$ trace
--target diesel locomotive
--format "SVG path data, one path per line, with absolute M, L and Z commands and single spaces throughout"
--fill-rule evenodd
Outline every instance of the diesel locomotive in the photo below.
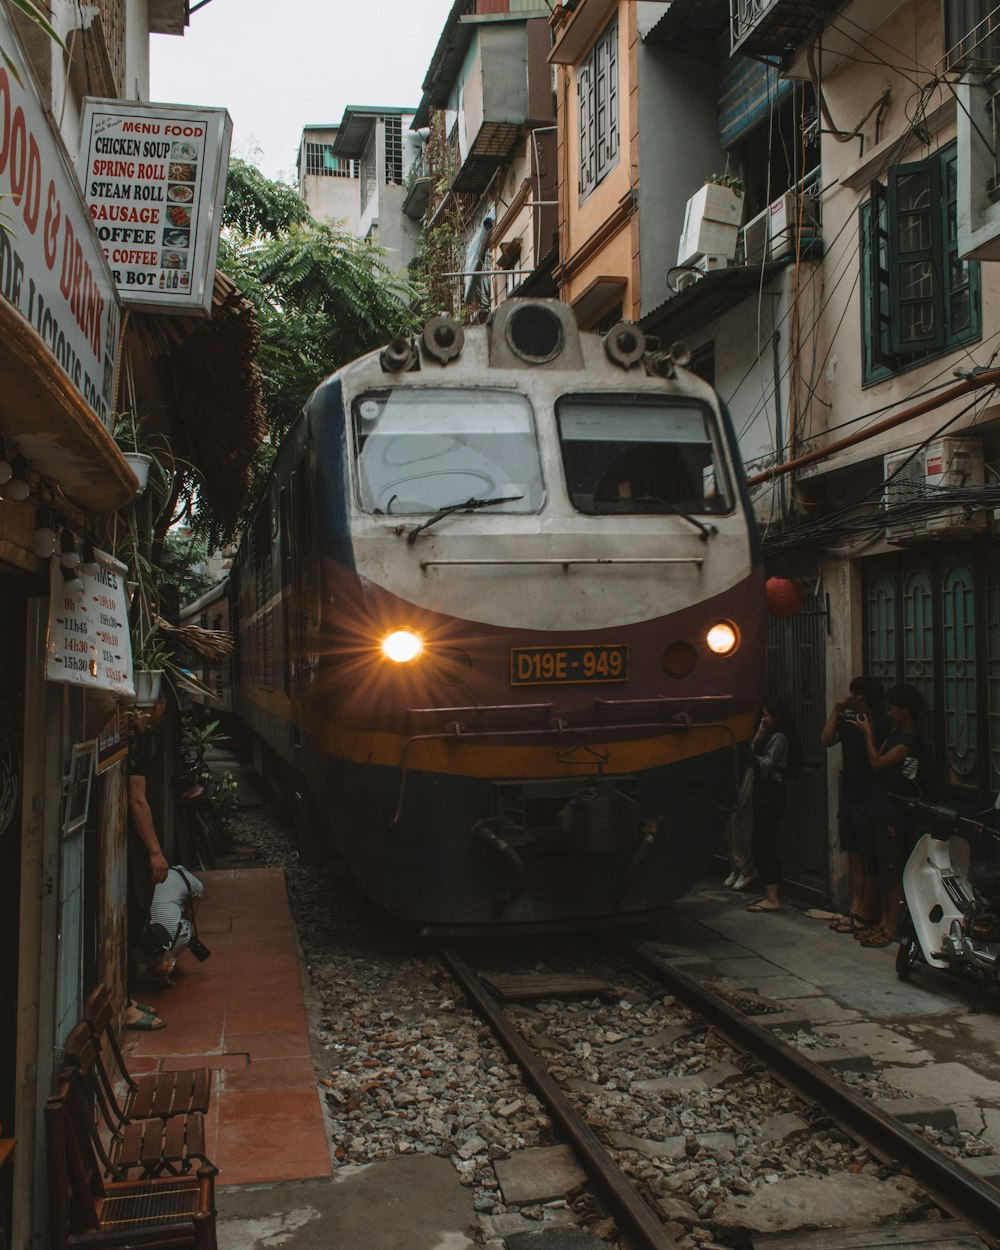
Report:
M 241 543 L 230 580 L 237 649 L 233 710 L 255 738 L 259 764 L 293 795 L 302 847 L 327 844 L 375 904 L 432 932 L 469 933 L 580 928 L 635 921 L 688 891 L 707 865 L 735 801 L 763 691 L 765 622 L 763 566 L 732 423 L 711 386 L 687 370 L 681 350 L 665 351 L 624 321 L 603 335 L 579 331 L 572 310 L 557 301 L 509 299 L 482 326 L 464 327 L 444 316 L 343 367 L 319 386 L 279 450 L 269 486 Z

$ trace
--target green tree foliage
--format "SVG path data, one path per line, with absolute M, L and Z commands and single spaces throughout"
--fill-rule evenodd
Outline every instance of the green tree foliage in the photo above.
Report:
M 264 401 L 273 444 L 278 443 L 319 381 L 352 359 L 380 346 L 395 335 L 414 326 L 413 290 L 390 273 L 380 249 L 312 219 L 304 202 L 290 186 L 267 180 L 256 168 L 241 159 L 231 161 L 223 217 L 223 242 L 219 263 L 254 305 L 261 330 L 260 362 L 264 378 Z

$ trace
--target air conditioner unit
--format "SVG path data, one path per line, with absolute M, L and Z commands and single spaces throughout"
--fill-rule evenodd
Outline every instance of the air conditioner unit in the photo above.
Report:
M 769 231 L 770 210 L 766 209 L 749 221 L 741 230 L 742 251 L 745 265 L 759 265 L 764 261 L 767 255 Z
M 769 206 L 768 251 L 770 260 L 779 260 L 794 256 L 797 249 L 797 240 L 804 244 L 819 238 L 820 232 L 812 197 L 804 192 L 788 191 Z
M 982 444 L 976 440 L 940 437 L 921 448 L 893 452 L 884 457 L 883 507 L 888 508 L 911 503 L 934 504 L 936 493 L 950 488 L 982 486 L 986 480 Z M 943 498 L 938 509 L 928 508 L 924 515 L 886 524 L 886 537 L 891 541 L 917 537 L 930 538 L 954 538 L 982 531 L 987 526 L 987 511 L 983 509 L 972 510 L 966 505 L 947 507 Z

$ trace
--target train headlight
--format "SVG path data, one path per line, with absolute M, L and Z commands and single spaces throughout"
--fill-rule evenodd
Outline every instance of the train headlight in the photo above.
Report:
M 727 621 L 718 621 L 708 631 L 706 635 L 706 642 L 710 650 L 717 655 L 724 656 L 732 654 L 737 648 L 739 643 L 739 634 L 736 626 Z
M 381 644 L 383 655 L 388 659 L 398 664 L 406 664 L 415 661 L 421 654 L 423 650 L 423 641 L 419 634 L 409 628 L 401 628 L 391 632 L 384 637 Z

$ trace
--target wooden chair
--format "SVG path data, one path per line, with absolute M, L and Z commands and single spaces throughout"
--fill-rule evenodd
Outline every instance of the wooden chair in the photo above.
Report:
M 83 1020 L 71 1032 L 64 1046 L 67 1063 L 61 1076 L 80 1133 L 86 1133 L 90 1140 L 92 1153 L 100 1163 L 104 1174 L 116 1180 L 126 1180 L 135 1171 L 146 1177 L 187 1174 L 196 1165 L 211 1165 L 205 1154 L 204 1118 L 200 1113 L 178 1114 L 165 1118 L 121 1119 L 112 1108 L 100 1071 L 99 1055 L 89 1025 Z
M 132 1075 L 127 1068 L 114 1027 L 114 1015 L 108 989 L 102 984 L 93 991 L 84 1004 L 83 1017 L 91 1027 L 98 1052 L 99 1072 L 112 1113 L 121 1121 L 158 1117 L 162 1118 L 208 1111 L 211 1092 L 211 1070 L 206 1067 Z
M 214 1184 L 216 1169 L 208 1165 L 185 1177 L 115 1182 L 104 1181 L 99 1160 L 94 1156 L 89 1133 L 81 1130 L 77 1092 L 72 1084 L 63 1081 L 59 1094 L 48 1099 L 45 1110 L 46 1146 L 47 1151 L 51 1250 L 72 1250 L 76 1247 L 90 1247 L 96 1250 L 127 1247 L 160 1250 L 188 1247 L 192 1250 L 217 1250 Z

